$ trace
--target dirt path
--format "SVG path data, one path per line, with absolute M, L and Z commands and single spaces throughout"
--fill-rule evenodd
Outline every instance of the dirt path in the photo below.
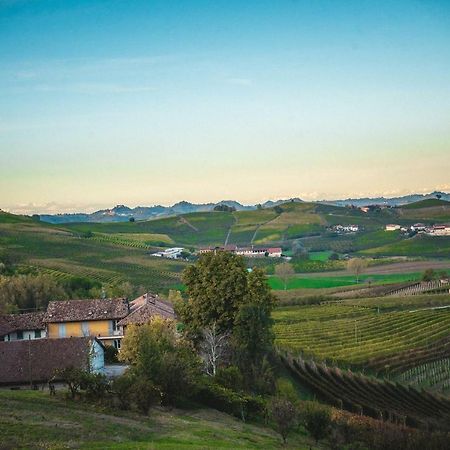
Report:
M 186 219 L 185 218 L 180 216 L 179 219 L 180 222 L 185 224 L 195 231 L 198 232 L 199 230 Z
M 396 274 L 414 272 L 422 272 L 427 269 L 441 270 L 450 269 L 450 260 L 445 261 L 411 261 L 395 263 L 369 267 L 365 270 L 365 274 L 376 275 L 381 275 Z M 346 270 L 339 271 L 323 272 L 318 273 L 298 274 L 302 277 L 331 277 L 336 276 L 351 275 L 352 273 Z

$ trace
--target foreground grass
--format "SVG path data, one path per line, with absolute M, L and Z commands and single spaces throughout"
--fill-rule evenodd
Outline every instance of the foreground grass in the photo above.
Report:
M 129 412 L 113 411 L 84 403 L 65 400 L 61 392 L 56 398 L 52 398 L 45 392 L 0 390 L 0 449 L 63 449 L 67 448 L 94 449 L 160 449 L 258 448 L 271 449 L 284 448 L 278 435 L 268 428 L 244 423 L 230 416 L 211 409 L 185 410 L 164 410 L 160 408 L 153 409 L 148 417 Z M 290 437 L 287 448 L 304 449 L 312 449 L 327 448 L 313 445 L 312 440 L 297 432 Z

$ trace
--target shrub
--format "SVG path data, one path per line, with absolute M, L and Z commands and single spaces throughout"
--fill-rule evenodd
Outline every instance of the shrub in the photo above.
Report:
M 278 397 L 273 397 L 268 404 L 268 413 L 273 423 L 276 430 L 281 436 L 283 440 L 283 443 L 286 443 L 287 437 L 290 431 L 291 431 L 298 425 L 298 413 L 296 408 L 292 402 L 287 399 Z
M 209 377 L 205 377 L 198 390 L 195 399 L 200 403 L 223 412 L 230 414 L 242 419 L 244 421 L 250 418 L 263 417 L 265 409 L 265 403 L 262 397 L 240 394 L 230 389 L 217 384 L 214 380 Z
M 235 391 L 239 391 L 243 389 L 243 377 L 238 367 L 236 366 L 231 366 L 227 367 L 221 367 L 217 370 L 216 375 L 214 379 L 218 384 L 228 389 L 231 389 Z
M 81 389 L 85 390 L 87 395 L 89 399 L 99 400 L 104 398 L 110 387 L 109 382 L 105 375 L 100 373 L 95 374 L 89 373 L 85 373 L 83 377 L 81 385 Z
M 79 391 L 85 380 L 87 373 L 81 369 L 72 367 L 70 367 L 57 372 L 58 374 L 66 384 L 68 386 L 72 399 L 74 399 Z
M 134 381 L 132 376 L 127 373 L 115 379 L 114 379 L 111 385 L 111 392 L 115 395 L 119 402 L 121 409 L 128 410 L 130 407 L 132 399 L 131 396 L 131 392 L 133 385 Z
M 328 435 L 330 431 L 331 421 L 331 412 L 330 408 L 322 406 L 318 404 L 309 404 L 304 413 L 304 418 L 303 416 L 304 425 L 307 430 L 316 441 L 317 444 L 319 440 L 324 438 Z
M 147 415 L 151 406 L 160 402 L 161 397 L 161 393 L 157 387 L 148 379 L 142 376 L 138 376 L 133 382 L 129 390 L 130 398 L 136 406 L 139 411 L 143 414 Z

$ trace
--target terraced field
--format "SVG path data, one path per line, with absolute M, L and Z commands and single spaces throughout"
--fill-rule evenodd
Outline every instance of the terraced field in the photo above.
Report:
M 300 354 L 345 365 L 362 365 L 373 358 L 384 357 L 414 348 L 430 344 L 448 336 L 450 324 L 450 308 L 446 309 L 406 311 L 380 312 L 373 308 L 351 304 L 339 304 L 287 307 L 279 308 L 274 312 L 276 343 L 280 348 L 288 350 L 294 355 Z

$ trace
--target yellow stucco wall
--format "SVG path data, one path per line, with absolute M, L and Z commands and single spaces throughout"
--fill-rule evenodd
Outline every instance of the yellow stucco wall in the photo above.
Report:
M 110 336 L 110 320 L 101 320 L 99 321 L 87 321 L 90 336 Z M 84 335 L 82 326 L 82 322 L 65 322 L 65 337 L 79 337 Z M 59 332 L 60 326 L 59 328 L 60 323 L 51 323 L 48 325 L 49 337 L 54 338 L 60 337 Z

